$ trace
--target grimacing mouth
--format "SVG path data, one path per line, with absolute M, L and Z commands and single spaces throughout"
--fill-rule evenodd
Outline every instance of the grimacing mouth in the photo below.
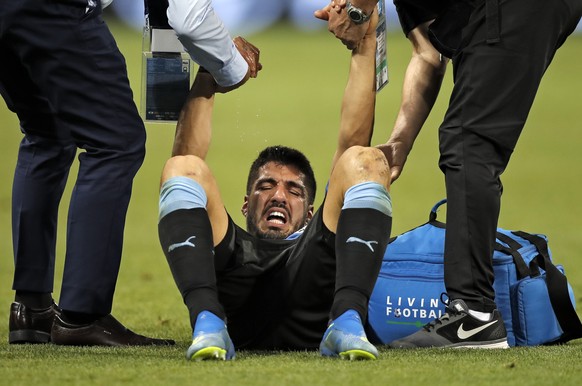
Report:
M 289 217 L 287 212 L 284 208 L 276 206 L 268 209 L 266 212 L 265 219 L 266 217 L 267 222 L 281 225 L 285 225 L 288 221 L 288 217 Z

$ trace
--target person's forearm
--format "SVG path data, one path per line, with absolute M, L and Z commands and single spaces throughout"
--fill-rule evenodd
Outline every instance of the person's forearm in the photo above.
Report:
M 375 57 L 376 41 L 375 36 L 367 35 L 357 48 L 352 51 L 349 76 L 342 100 L 338 146 L 333 161 L 333 165 L 344 151 L 354 145 L 369 146 L 373 130 L 376 94 L 375 85 Z
M 172 156 L 181 155 L 195 155 L 203 159 L 206 157 L 210 143 L 211 137 L 212 113 L 213 113 L 216 84 L 211 74 L 202 72 L 197 75 L 188 97 L 180 113 L 176 128 L 176 132 L 172 152 Z
M 402 101 L 390 140 L 405 143 L 410 149 L 427 118 L 437 98 L 443 78 L 444 72 L 441 68 L 436 68 L 420 57 L 414 57 L 411 61 L 407 69 L 404 80 L 402 92 Z
M 413 54 L 405 74 L 402 91 L 402 98 L 399 111 L 389 142 L 398 142 L 410 150 L 418 134 L 426 120 L 437 98 L 446 69 L 448 60 L 440 55 L 430 42 L 427 33 L 429 22 L 411 31 L 408 36 L 413 46 Z
M 237 49 L 222 22 L 215 13 L 210 0 L 169 0 L 168 15 L 169 24 L 173 28 L 182 44 L 195 62 L 209 71 L 220 86 L 227 87 L 237 84 L 247 75 L 248 65 Z

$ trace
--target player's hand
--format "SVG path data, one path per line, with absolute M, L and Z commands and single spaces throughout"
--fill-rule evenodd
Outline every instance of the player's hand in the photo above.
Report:
M 351 21 L 346 12 L 346 0 L 332 0 L 332 2 L 322 9 L 314 12 L 314 16 L 322 20 L 328 21 L 328 30 L 336 36 L 348 49 L 352 50 L 357 47 L 357 46 L 364 36 L 369 27 L 370 21 L 368 21 L 360 25 L 357 25 Z
M 221 86 L 217 86 L 216 92 L 222 93 L 226 93 L 238 88 L 248 81 L 248 79 L 257 77 L 260 70 L 262 70 L 262 65 L 260 62 L 260 50 L 255 46 L 242 37 L 238 36 L 233 39 L 233 41 L 237 49 L 248 64 L 248 69 L 247 73 L 243 79 L 235 85 L 226 87 Z

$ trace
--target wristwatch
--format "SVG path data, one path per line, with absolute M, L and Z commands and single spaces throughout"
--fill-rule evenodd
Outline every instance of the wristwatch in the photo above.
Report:
M 363 24 L 369 20 L 371 15 L 366 15 L 366 13 L 361 9 L 355 6 L 349 1 L 348 0 L 346 4 L 347 6 L 347 13 L 350 19 L 357 25 Z

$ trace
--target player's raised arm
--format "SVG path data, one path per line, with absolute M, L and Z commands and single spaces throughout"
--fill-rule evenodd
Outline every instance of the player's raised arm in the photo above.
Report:
M 198 72 L 194 81 L 193 85 L 181 111 L 178 119 L 172 152 L 172 156 L 183 155 L 195 155 L 203 159 L 206 157 L 211 140 L 212 118 L 216 90 L 218 86 L 211 74 L 201 68 Z
M 262 67 L 259 61 L 259 49 L 241 37 L 237 37 L 233 40 L 237 49 L 249 65 L 249 73 L 244 80 L 232 86 L 225 87 L 218 84 L 213 75 L 201 67 L 197 74 L 188 97 L 183 106 L 178 119 L 173 147 L 172 156 L 181 155 L 195 155 L 205 160 L 209 148 L 211 137 L 211 127 L 215 93 L 226 93 L 241 86 L 249 77 L 255 78 Z
M 368 29 L 363 39 L 352 52 L 348 81 L 343 95 L 337 148 L 332 163 L 332 169 L 338 159 L 349 147 L 357 145 L 369 147 L 373 130 L 376 94 L 375 81 L 376 26 L 378 22 L 378 17 L 376 9 L 371 18 Z M 346 12 L 343 8 L 341 12 Z

